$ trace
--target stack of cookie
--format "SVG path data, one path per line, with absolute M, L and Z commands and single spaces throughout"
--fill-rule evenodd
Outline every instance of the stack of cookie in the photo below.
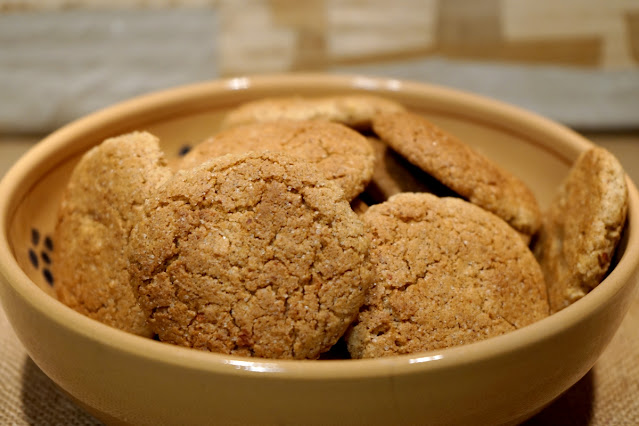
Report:
M 579 158 L 549 212 L 542 217 L 533 193 L 520 179 L 431 123 L 391 100 L 365 95 L 346 95 L 323 98 L 281 98 L 250 102 L 229 113 L 220 131 L 169 166 L 155 137 L 142 131 L 110 139 L 85 154 L 72 175 L 60 209 L 55 235 L 57 248 L 53 262 L 58 299 L 85 315 L 126 331 L 179 345 L 226 354 L 272 358 L 316 359 L 343 339 L 352 358 L 367 358 L 419 352 L 472 343 L 526 326 L 579 299 L 600 282 L 608 269 L 624 223 L 627 205 L 624 174 L 614 156 L 596 147 Z

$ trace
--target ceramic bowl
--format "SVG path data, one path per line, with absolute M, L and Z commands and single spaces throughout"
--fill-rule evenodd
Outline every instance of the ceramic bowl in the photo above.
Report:
M 522 178 L 533 189 L 542 207 L 546 206 L 579 153 L 592 144 L 567 128 L 533 114 L 495 101 L 449 89 L 403 81 L 350 76 L 295 74 L 228 79 L 193 85 L 136 98 L 78 120 L 51 134 L 18 161 L 0 184 L 0 263 L 2 303 L 13 328 L 36 365 L 80 405 L 108 424 L 495 424 L 519 422 L 543 408 L 585 375 L 608 344 L 627 311 L 639 275 L 639 194 L 628 179 L 630 202 L 628 220 L 613 270 L 595 290 L 568 308 L 534 324 L 502 336 L 464 346 L 405 356 L 367 360 L 279 361 L 233 357 L 187 349 L 131 335 L 82 316 L 53 298 L 46 261 L 32 259 L 56 248 L 50 239 L 61 194 L 73 167 L 83 153 L 106 138 L 136 129 L 149 131 L 159 136 L 168 155 L 176 157 L 183 146 L 198 142 L 213 133 L 226 110 L 244 101 L 274 95 L 323 95 L 358 92 L 374 93 L 399 101 L 464 140 Z

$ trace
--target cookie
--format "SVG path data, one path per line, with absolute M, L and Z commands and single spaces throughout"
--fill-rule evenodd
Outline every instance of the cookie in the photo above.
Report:
M 357 129 L 366 129 L 370 128 L 372 117 L 381 112 L 390 112 L 403 111 L 404 107 L 400 104 L 391 100 L 373 95 L 353 94 L 322 97 L 286 97 L 266 98 L 246 103 L 229 112 L 221 125 L 225 128 L 251 123 L 277 121 L 282 119 L 291 120 L 321 120 L 338 122 Z
M 412 163 L 419 167 L 467 200 L 501 217 L 520 233 L 530 236 L 536 232 L 540 224 L 540 211 L 534 195 L 524 182 L 456 138 L 440 129 L 423 117 L 413 113 L 402 112 L 398 113 L 376 115 L 373 121 L 373 129 L 380 138 Z
M 604 277 L 609 267 L 626 219 L 628 200 L 624 171 L 616 158 L 603 148 L 595 147 L 581 154 L 564 180 L 544 217 L 538 239 L 534 248 L 535 254 L 543 270 L 548 287 L 550 305 L 553 312 L 560 310 L 581 298 L 598 285 Z
M 194 147 L 182 160 L 180 168 L 191 168 L 212 158 L 227 154 L 239 154 L 251 151 L 283 151 L 312 163 L 321 171 L 327 179 L 334 181 L 342 188 L 347 199 L 351 200 L 361 193 L 372 177 L 375 160 L 374 152 L 369 142 L 359 133 L 341 124 L 321 121 L 286 121 L 256 123 L 229 129 Z
M 547 316 L 549 311 L 543 275 L 532 253 L 503 220 L 481 208 L 458 198 L 439 198 L 431 194 L 404 193 L 391 197 L 387 202 L 370 207 L 361 217 L 371 232 L 371 261 L 376 269 L 376 277 L 358 318 L 346 335 L 348 348 L 353 358 L 370 358 L 440 349 L 475 342 L 523 327 Z
M 408 161 L 382 141 L 375 137 L 369 137 L 367 138 L 375 150 L 376 160 L 372 178 L 369 184 L 365 189 L 366 194 L 376 203 L 384 202 L 389 198 L 394 195 L 405 192 L 423 192 L 434 193 L 440 196 L 447 195 L 453 195 L 451 191 L 445 187 L 428 174 Z
M 156 197 L 145 205 L 146 216 L 132 232 L 129 254 L 134 285 L 141 305 L 148 314 L 149 323 L 162 341 L 193 348 L 232 355 L 272 358 L 314 359 L 334 345 L 356 316 L 373 277 L 368 258 L 369 239 L 363 225 L 335 184 L 326 180 L 310 165 L 283 153 L 254 152 L 249 154 L 218 157 L 195 168 L 180 171 L 159 190 Z
M 55 289 L 59 300 L 81 313 L 111 326 L 143 336 L 149 336 L 153 334 L 146 322 L 146 318 L 139 306 L 129 282 L 128 263 L 124 253 L 130 231 L 141 216 L 141 207 L 154 189 L 170 176 L 163 154 L 159 148 L 157 138 L 150 134 L 136 132 L 107 140 L 86 153 L 74 169 L 62 201 L 54 234 L 56 248 L 52 256 L 52 268 L 55 279 Z

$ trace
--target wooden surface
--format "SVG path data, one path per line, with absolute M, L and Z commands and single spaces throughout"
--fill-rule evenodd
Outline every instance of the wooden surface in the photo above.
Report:
M 639 424 L 639 312 L 639 294 L 636 294 L 628 314 L 613 340 L 591 371 L 560 398 L 526 423 L 527 426 L 555 424 L 568 425 L 624 425 Z M 76 406 L 39 369 L 29 358 L 11 328 L 4 313 L 0 307 L 0 424 L 28 425 L 53 424 L 98 425 L 97 421 Z M 634 182 L 639 181 L 639 130 L 619 132 L 593 133 L 584 134 L 587 138 L 611 151 L 619 158 Z M 22 136 L 0 135 L 0 176 L 4 174 L 15 161 L 41 138 L 37 136 Z

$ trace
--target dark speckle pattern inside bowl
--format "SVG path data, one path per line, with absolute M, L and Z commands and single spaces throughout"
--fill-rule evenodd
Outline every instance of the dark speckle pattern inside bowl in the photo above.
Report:
M 41 235 L 39 230 L 35 228 L 31 228 L 31 246 L 28 250 L 28 256 L 32 266 L 36 269 L 39 269 L 42 265 L 42 273 L 44 278 L 49 285 L 53 286 L 54 282 L 54 278 L 52 273 L 48 266 L 51 264 L 51 258 L 50 254 L 54 248 L 53 239 L 49 236 L 45 236 L 42 244 L 43 248 L 40 249 Z M 36 253 L 40 251 L 40 256 Z M 40 259 L 42 259 L 42 264 L 40 263 Z

